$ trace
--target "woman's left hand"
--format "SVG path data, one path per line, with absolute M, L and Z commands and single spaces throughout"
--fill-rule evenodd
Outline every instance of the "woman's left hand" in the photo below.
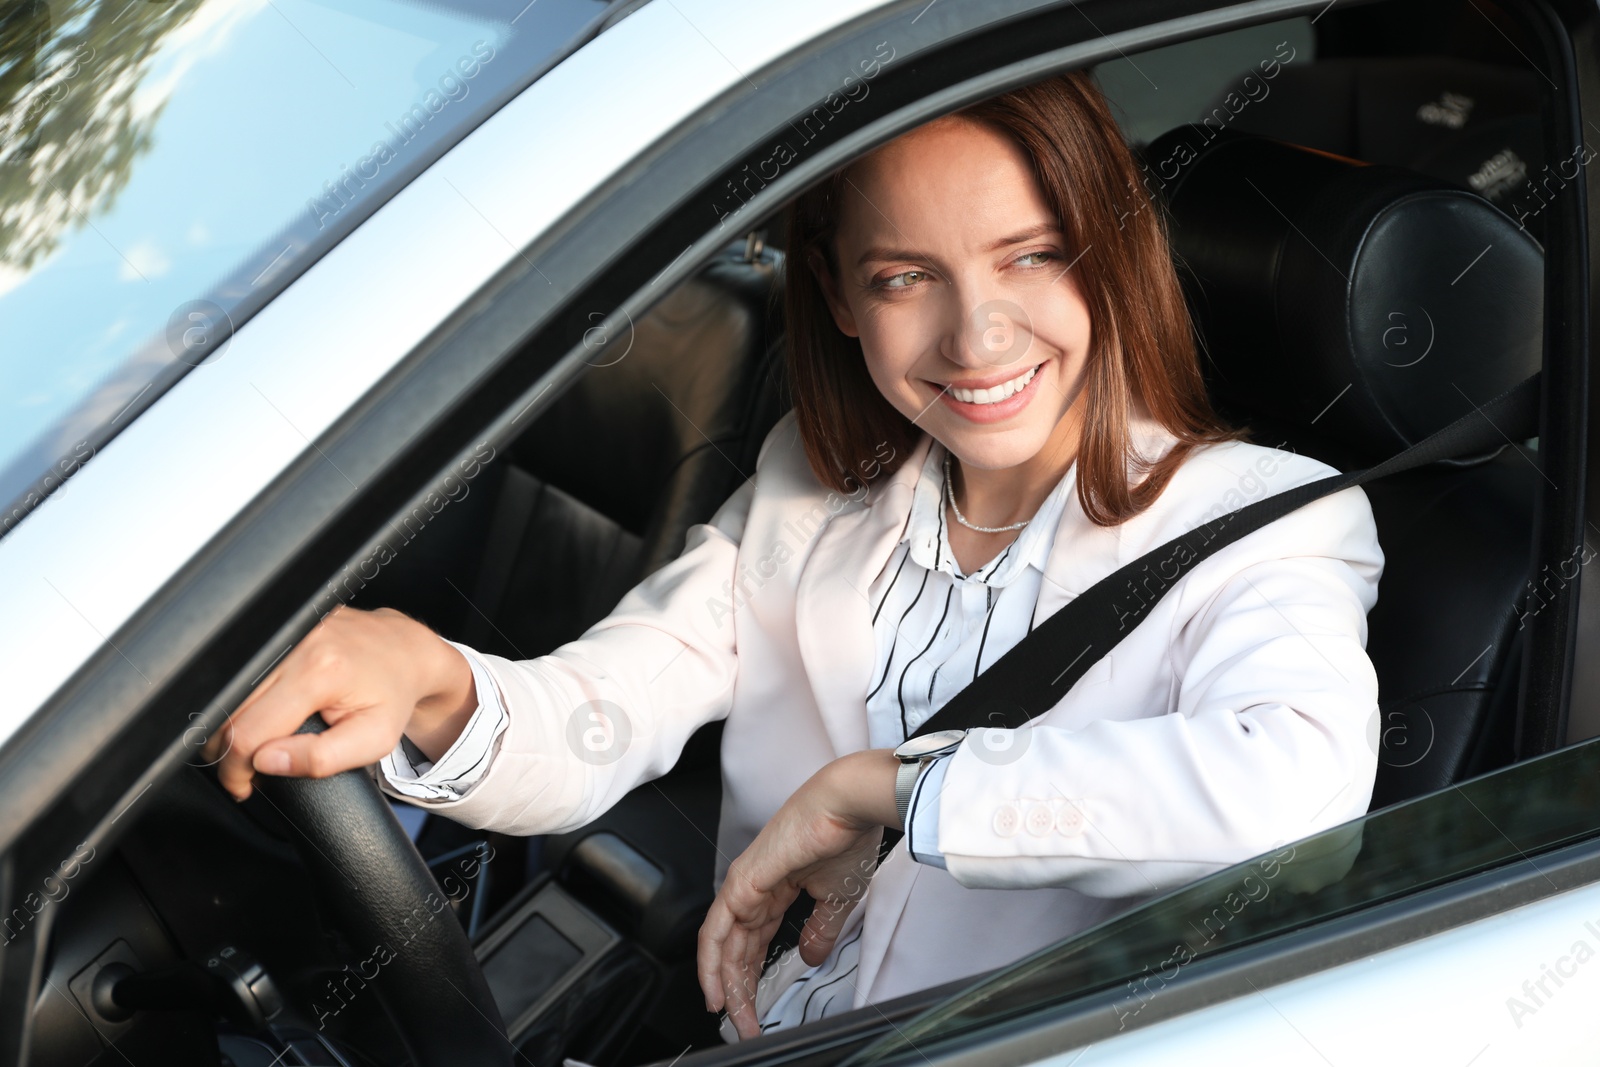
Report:
M 766 951 L 788 908 L 803 889 L 818 901 L 798 941 L 801 959 L 813 966 L 827 958 L 848 916 L 864 894 L 876 865 L 883 826 L 898 826 L 893 797 L 897 764 L 890 749 L 862 751 L 833 761 L 816 773 L 785 803 L 742 854 L 734 860 L 699 933 L 698 972 L 708 1011 L 726 1009 L 742 1039 L 760 1033 L 754 1004 Z

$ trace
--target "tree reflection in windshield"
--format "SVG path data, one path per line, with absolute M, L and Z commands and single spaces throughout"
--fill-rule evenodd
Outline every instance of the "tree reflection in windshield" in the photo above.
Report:
M 194 15 L 202 0 L 161 0 L 102 4 L 94 0 L 69 0 L 48 5 L 44 0 L 22 0 L 0 14 L 0 265 L 25 271 L 55 248 L 63 228 L 93 210 L 104 210 L 127 183 L 135 158 L 147 149 L 162 103 L 141 114 L 136 95 L 146 69 L 163 38 Z

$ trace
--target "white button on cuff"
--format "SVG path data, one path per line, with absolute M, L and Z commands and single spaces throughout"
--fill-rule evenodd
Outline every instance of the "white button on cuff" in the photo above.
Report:
M 1049 806 L 1043 803 L 1035 803 L 1029 807 L 1026 816 L 1025 824 L 1027 832 L 1033 836 L 1044 836 L 1053 828 L 1055 820 L 1054 815 Z
M 995 813 L 993 821 L 993 829 L 996 834 L 1002 837 L 1011 837 L 1017 833 L 1021 824 L 1021 815 L 1018 806 L 1013 803 L 1007 803 L 998 808 Z
M 1077 836 L 1082 834 L 1085 828 L 1085 821 L 1082 810 L 1072 801 L 1063 804 L 1056 817 L 1055 824 L 1058 832 L 1066 836 Z

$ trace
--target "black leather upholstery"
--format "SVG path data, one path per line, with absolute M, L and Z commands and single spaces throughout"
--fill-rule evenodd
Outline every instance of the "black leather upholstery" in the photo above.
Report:
M 1408 55 L 1325 59 L 1285 64 L 1270 83 L 1257 79 L 1248 105 L 1220 98 L 1206 114 L 1224 116 L 1232 129 L 1283 139 L 1304 146 L 1380 164 L 1401 166 L 1478 192 L 1541 238 L 1545 193 L 1536 192 L 1545 164 L 1540 113 L 1543 81 L 1532 69 L 1453 57 Z
M 691 281 L 677 288 L 636 324 L 631 346 L 620 340 L 604 358 L 608 364 L 585 372 L 512 446 L 472 598 L 481 611 L 462 621 L 463 640 L 479 650 L 519 658 L 538 656 L 573 638 L 610 612 L 622 595 L 646 575 L 681 552 L 689 525 L 705 521 L 751 475 L 763 437 L 785 409 L 779 328 L 773 303 L 782 256 L 767 250 L 750 257 L 741 241 Z M 663 961 L 692 959 L 695 934 L 709 904 L 721 787 L 718 755 L 720 723 L 697 732 L 672 772 L 640 788 L 580 831 L 543 839 L 544 864 L 562 873 L 578 843 L 594 833 L 614 833 L 662 868 L 664 878 L 647 906 L 619 900 L 609 912 L 604 894 L 585 878 L 585 900 Z
M 1207 377 L 1222 411 L 1252 428 L 1257 442 L 1295 449 L 1345 469 L 1367 465 L 1412 443 L 1537 370 L 1541 360 L 1542 258 L 1537 243 L 1488 202 L 1442 181 L 1396 167 L 1370 165 L 1256 136 L 1184 125 L 1153 141 L 1145 153 L 1170 214 L 1173 245 L 1204 347 Z M 1438 465 L 1382 481 L 1368 489 L 1386 558 L 1378 603 L 1370 615 L 1368 648 L 1380 680 L 1379 771 L 1374 807 L 1424 792 L 1510 761 L 1520 647 L 1517 637 L 1528 576 L 1538 469 L 1518 442 L 1490 456 Z
M 483 614 L 464 620 L 464 639 L 476 649 L 519 658 L 543 654 L 604 617 L 633 584 L 681 552 L 688 526 L 705 521 L 751 474 L 761 441 L 783 410 L 777 327 L 768 307 L 781 257 L 770 249 L 747 261 L 741 241 L 691 281 L 676 288 L 634 327 L 631 346 L 619 338 L 595 368 L 585 372 L 512 446 L 486 553 L 471 597 Z

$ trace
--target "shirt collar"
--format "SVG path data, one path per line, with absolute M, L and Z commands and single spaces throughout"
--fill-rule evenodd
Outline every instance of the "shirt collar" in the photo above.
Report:
M 946 521 L 944 462 L 947 450 L 935 440 L 929 450 L 913 492 L 910 514 L 902 541 L 908 544 L 912 560 L 927 569 L 945 572 L 955 578 L 997 587 L 1008 585 L 1030 565 L 1043 572 L 1067 499 L 1075 486 L 1076 462 L 1071 466 L 1013 542 L 971 575 L 960 575 L 949 545 Z

